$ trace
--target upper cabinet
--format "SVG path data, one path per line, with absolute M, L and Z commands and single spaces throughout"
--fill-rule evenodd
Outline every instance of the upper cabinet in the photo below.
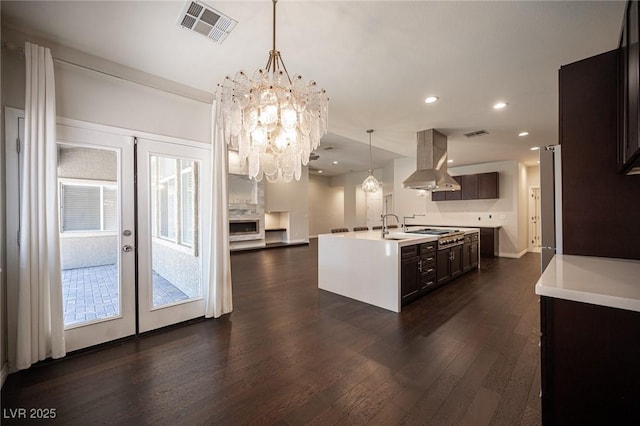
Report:
M 478 175 L 475 174 L 471 175 L 465 175 L 461 176 L 461 191 L 463 200 L 469 200 L 478 199 Z
M 432 201 L 459 200 L 494 199 L 499 197 L 499 172 L 483 173 L 470 175 L 452 176 L 461 186 L 460 191 L 446 191 L 432 192 Z
M 478 199 L 492 199 L 499 198 L 499 187 L 498 172 L 492 172 L 490 173 L 486 173 L 478 174 Z
M 640 104 L 640 63 L 639 30 L 639 11 L 638 2 L 630 1 L 627 5 L 620 42 L 619 55 L 619 111 L 619 132 L 618 167 L 621 172 L 629 174 L 640 174 L 640 124 L 639 120 Z

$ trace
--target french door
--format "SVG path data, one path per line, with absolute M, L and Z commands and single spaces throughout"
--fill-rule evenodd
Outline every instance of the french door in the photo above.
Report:
M 139 331 L 143 332 L 205 315 L 204 288 L 209 252 L 209 219 L 210 192 L 204 189 L 210 188 L 209 150 L 200 147 L 161 142 L 145 139 L 138 139 L 137 151 L 138 203 L 138 233 Z
M 126 248 L 135 246 L 134 183 L 134 138 L 126 136 L 77 128 L 58 124 L 57 129 L 58 153 L 58 177 L 60 237 L 60 247 L 66 350 L 71 351 L 135 334 L 136 330 L 135 305 L 135 252 Z
M 66 351 L 72 351 L 158 328 L 204 315 L 207 276 L 208 272 L 210 195 L 205 188 L 210 188 L 210 151 L 207 145 L 178 140 L 166 141 L 135 138 L 118 129 L 112 130 L 105 126 L 89 126 L 69 120 L 57 126 L 59 223 Z M 7 187 L 20 188 L 20 155 L 7 148 Z M 7 190 L 7 228 L 10 233 L 19 232 L 17 190 Z M 17 283 L 17 242 L 8 237 L 8 280 Z M 17 123 L 15 132 L 22 145 L 20 126 L 24 123 L 19 117 L 6 124 Z M 17 293 L 12 289 L 8 298 L 14 299 Z

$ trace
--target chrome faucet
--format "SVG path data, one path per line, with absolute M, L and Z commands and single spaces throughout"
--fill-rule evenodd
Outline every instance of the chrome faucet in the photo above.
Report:
M 406 218 L 407 219 L 414 219 L 418 216 L 427 216 L 424 214 L 414 214 L 411 216 L 403 216 L 403 221 L 402 226 L 403 232 L 407 232 Z
M 395 217 L 398 222 L 400 222 L 400 221 L 397 215 L 393 214 L 383 214 L 385 215 L 381 215 L 382 221 L 382 235 L 381 235 L 384 240 L 385 236 L 389 234 L 389 232 L 387 224 L 387 217 L 391 216 Z

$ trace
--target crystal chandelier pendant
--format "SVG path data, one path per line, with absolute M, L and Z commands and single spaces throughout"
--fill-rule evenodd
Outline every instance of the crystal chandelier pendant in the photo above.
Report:
M 371 170 L 369 170 L 369 176 L 363 181 L 362 185 L 362 189 L 364 192 L 371 193 L 377 192 L 380 188 L 379 182 L 377 180 L 373 175 Z
M 273 48 L 269 53 L 269 57 L 265 68 L 256 70 L 250 78 L 246 72 L 242 71 L 237 72 L 234 77 L 227 76 L 223 82 L 219 84 L 216 96 L 221 113 L 223 136 L 226 143 L 233 149 L 237 149 L 241 161 L 246 161 L 250 177 L 260 181 L 264 177 L 268 182 L 299 180 L 302 174 L 302 167 L 308 164 L 310 153 L 319 146 L 321 138 L 328 132 L 328 100 L 325 90 L 321 89 L 314 80 L 307 82 L 299 75 L 290 78 L 280 54 L 275 45 L 276 23 L 276 4 L 277 0 L 273 0 Z
M 368 129 L 367 132 L 369 135 L 369 141 L 370 161 L 368 173 L 369 173 L 368 177 L 364 180 L 361 186 L 363 191 L 367 193 L 375 193 L 380 189 L 380 185 L 376 178 L 374 177 L 372 169 L 373 168 L 372 161 L 372 155 L 371 134 L 375 131 L 372 129 Z

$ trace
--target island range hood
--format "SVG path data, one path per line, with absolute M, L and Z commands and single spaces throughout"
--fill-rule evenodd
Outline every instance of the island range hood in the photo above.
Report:
M 447 172 L 447 137 L 443 134 L 434 129 L 417 132 L 417 170 L 403 182 L 403 188 L 432 191 L 431 192 L 460 190 L 460 186 Z

